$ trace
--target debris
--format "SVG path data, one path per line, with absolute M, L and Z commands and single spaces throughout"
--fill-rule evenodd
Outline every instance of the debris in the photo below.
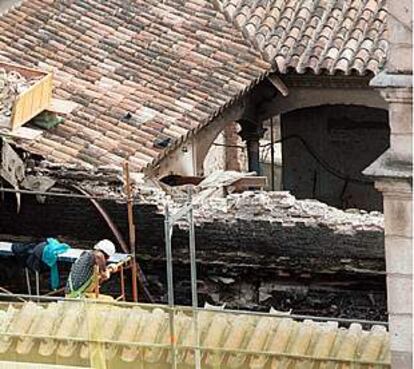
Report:
M 0 138 L 0 179 L 2 179 L 9 183 L 14 189 L 19 190 L 19 183 L 24 179 L 25 175 L 25 166 L 22 160 L 12 148 L 5 140 Z M 19 214 L 21 202 L 21 197 L 19 193 L 16 193 L 17 205 L 17 211 Z
M 23 188 L 30 190 L 35 191 L 47 192 L 49 189 L 53 187 L 56 182 L 56 181 L 48 177 L 44 176 L 40 176 L 28 175 L 22 182 L 21 184 Z M 39 203 L 44 203 L 46 199 L 46 196 L 38 195 L 36 195 L 36 199 L 37 199 Z
M 247 173 L 232 171 L 216 171 L 202 181 L 198 186 L 202 189 L 213 187 L 220 187 L 232 185 L 233 183 L 242 178 L 248 176 L 253 176 L 256 174 L 253 172 Z
M 38 77 L 36 77 L 29 79 L 25 77 L 20 73 L 13 70 L 7 72 L 5 68 L 0 68 L 0 126 L 8 126 L 12 115 L 13 105 L 18 95 L 22 93 L 28 89 L 41 79 Z
M 22 160 L 9 144 L 3 139 L 2 141 L 0 138 L 1 161 L 0 159 L 0 177 L 2 178 L 10 184 L 16 189 L 18 189 L 18 184 L 24 179 L 25 175 L 25 168 L 24 164 Z
M 229 285 L 235 283 L 235 279 L 231 278 L 221 277 L 214 276 L 212 276 L 209 278 L 215 282 L 220 282 L 225 285 Z

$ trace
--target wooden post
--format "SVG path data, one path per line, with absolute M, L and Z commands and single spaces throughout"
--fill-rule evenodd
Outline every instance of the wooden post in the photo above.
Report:
M 274 164 L 275 166 L 274 156 L 275 152 L 274 151 L 274 129 L 273 118 L 274 117 L 270 118 L 270 126 L 271 146 L 270 148 L 271 152 L 271 190 L 274 191 L 275 191 L 275 171 Z
M 136 251 L 135 228 L 133 214 L 133 199 L 131 191 L 130 177 L 129 172 L 129 164 L 127 160 L 123 165 L 124 173 L 125 187 L 125 191 L 127 198 L 128 226 L 129 224 L 129 235 L 130 251 L 132 255 L 132 288 L 133 302 L 138 302 L 137 279 Z

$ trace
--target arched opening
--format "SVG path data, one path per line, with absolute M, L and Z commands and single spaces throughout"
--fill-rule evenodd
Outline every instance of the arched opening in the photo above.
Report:
M 281 115 L 281 121 L 283 176 L 283 189 L 288 190 L 298 198 L 314 198 L 338 208 L 357 208 L 370 211 L 375 210 L 382 210 L 382 199 L 380 194 L 374 187 L 373 181 L 362 175 L 362 171 L 388 148 L 390 143 L 390 131 L 388 121 L 388 115 L 386 110 L 352 105 L 325 105 L 317 107 L 306 108 L 286 113 Z

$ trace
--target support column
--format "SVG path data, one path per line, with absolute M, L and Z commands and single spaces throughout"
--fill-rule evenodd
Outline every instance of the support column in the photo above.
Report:
M 246 143 L 248 158 L 248 171 L 251 172 L 255 171 L 257 175 L 260 175 L 260 140 L 263 136 L 265 131 L 263 128 L 262 123 L 258 123 L 251 120 L 245 119 L 239 120 L 242 129 L 239 134 Z
M 364 174 L 374 177 L 376 187 L 383 195 L 385 226 L 385 244 L 387 283 L 387 297 L 391 343 L 391 369 L 412 369 L 412 283 L 413 279 L 412 260 L 413 241 L 412 236 L 412 84 L 410 75 L 398 75 L 388 74 L 384 72 L 371 81 L 373 86 L 379 88 L 381 94 L 389 104 L 389 112 L 391 133 L 390 148 L 380 158 L 364 171 Z
M 387 0 L 387 35 L 389 48 L 385 70 L 371 81 L 371 86 L 377 88 L 389 105 L 389 117 L 391 132 L 390 149 L 368 168 L 363 173 L 374 177 L 376 186 L 383 194 L 385 227 L 385 243 L 390 337 L 391 337 L 391 369 L 412 369 L 412 247 L 412 107 L 412 0 Z
M 240 136 L 237 133 L 237 128 L 238 124 L 235 122 L 231 122 L 226 126 L 224 130 L 225 144 L 227 145 L 225 148 L 225 169 L 233 171 L 242 172 L 243 170 L 241 160 L 241 155 L 242 153 L 240 148 L 241 144 Z
M 376 188 L 382 192 L 384 201 L 385 231 L 385 245 L 387 280 L 387 300 L 388 306 L 391 353 L 391 369 L 407 369 L 412 368 L 412 283 L 413 279 L 412 262 L 412 184 L 410 179 L 383 179 L 376 181 Z

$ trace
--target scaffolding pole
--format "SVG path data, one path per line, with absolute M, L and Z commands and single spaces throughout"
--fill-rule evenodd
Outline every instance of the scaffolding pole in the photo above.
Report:
M 174 305 L 173 264 L 172 247 L 172 235 L 175 222 L 181 219 L 185 219 L 189 226 L 189 240 L 190 258 L 191 280 L 192 306 L 194 321 L 195 341 L 195 369 L 201 369 L 201 359 L 200 340 L 198 318 L 198 299 L 197 282 L 196 259 L 195 234 L 192 197 L 192 192 L 190 187 L 188 190 L 188 195 L 186 204 L 174 214 L 171 213 L 168 204 L 165 205 L 165 239 L 166 251 L 167 273 L 168 297 L 168 304 L 173 309 Z M 173 320 L 173 316 L 170 317 L 170 327 L 171 341 L 173 356 L 172 365 L 174 369 L 176 368 L 176 341 Z
M 129 170 L 129 165 L 128 161 L 126 161 L 123 168 L 124 170 L 125 192 L 127 199 L 127 209 L 129 232 L 130 252 L 132 255 L 132 291 L 133 301 L 136 302 L 138 301 L 137 276 L 136 250 L 135 228 L 133 212 L 133 197 L 131 191 L 130 175 Z
M 170 336 L 170 342 L 172 354 L 172 368 L 175 369 L 177 368 L 177 363 L 176 356 L 177 350 L 176 346 L 174 316 L 174 298 L 173 275 L 172 250 L 171 244 L 172 232 L 172 228 L 170 220 L 170 212 L 168 202 L 165 205 L 165 219 L 164 223 L 165 239 L 167 276 L 167 282 L 168 304 L 170 308 L 169 314 Z

